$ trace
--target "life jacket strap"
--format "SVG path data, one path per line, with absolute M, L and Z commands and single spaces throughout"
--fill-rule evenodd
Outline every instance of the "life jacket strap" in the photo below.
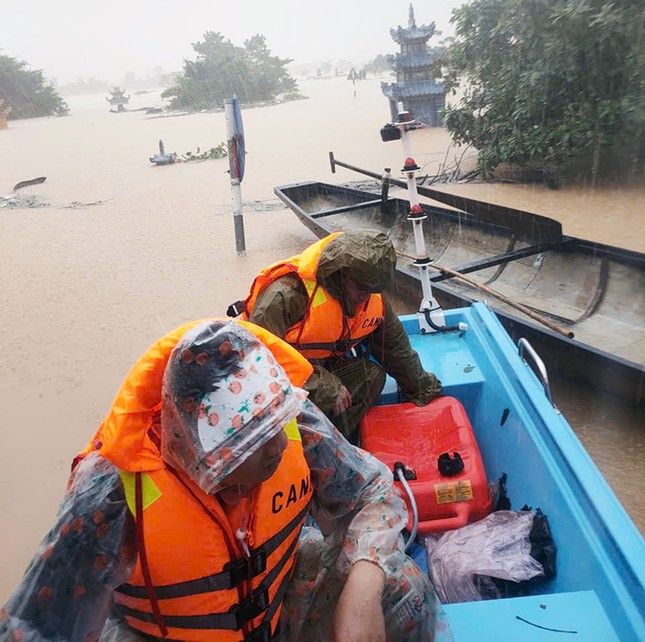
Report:
M 359 338 L 361 339 L 347 340 L 340 340 L 332 342 L 315 342 L 303 343 L 301 342 L 294 344 L 294 347 L 300 351 L 317 350 L 324 350 L 332 353 L 332 356 L 339 356 L 351 350 L 361 343 L 364 337 Z
M 257 595 L 262 593 L 268 590 L 289 560 L 298 543 L 299 534 L 298 532 L 298 537 L 296 537 L 282 557 L 274 567 L 253 591 L 252 594 L 253 599 L 255 599 Z
M 285 526 L 277 533 L 256 548 L 251 550 L 251 559 L 255 554 L 264 553 L 265 559 L 269 557 L 272 552 L 278 548 L 293 531 L 297 528 L 299 523 L 303 521 L 309 509 L 309 501 L 307 505 Z
M 202 615 L 183 616 L 169 615 L 164 615 L 164 621 L 167 627 L 174 628 L 212 630 L 239 630 L 243 624 L 239 621 L 235 611 L 224 613 L 213 613 Z M 121 604 L 117 608 L 123 616 L 148 623 L 155 623 L 154 614 L 131 608 Z
M 251 621 L 266 612 L 263 622 L 270 622 L 282 601 L 284 596 L 283 583 L 279 588 L 273 601 L 269 600 L 268 587 L 261 591 L 255 590 L 252 595 L 244 599 L 226 612 L 197 615 L 172 615 L 164 614 L 163 619 L 166 627 L 171 628 L 210 630 L 240 630 L 247 622 Z M 123 616 L 144 622 L 156 624 L 155 614 L 135 609 L 121 604 L 117 607 Z M 289 580 L 289 572 L 284 579 Z
M 236 587 L 243 581 L 249 580 L 249 571 L 252 578 L 266 571 L 267 555 L 263 550 L 251 555 L 250 559 L 242 558 L 227 563 L 221 572 L 193 580 L 168 585 L 156 586 L 155 591 L 157 599 L 170 599 L 222 590 L 228 590 Z M 130 597 L 139 598 L 148 598 L 146 587 L 132 585 L 126 583 L 118 587 L 117 592 Z
M 142 473 L 136 473 L 135 480 L 136 523 L 136 535 L 139 558 L 145 583 L 146 596 L 151 604 L 152 612 L 151 616 L 153 621 L 160 630 L 162 636 L 166 636 L 168 632 L 165 621 L 159 609 L 158 600 L 150 573 L 150 569 L 148 564 L 144 536 L 143 513 L 143 504 Z

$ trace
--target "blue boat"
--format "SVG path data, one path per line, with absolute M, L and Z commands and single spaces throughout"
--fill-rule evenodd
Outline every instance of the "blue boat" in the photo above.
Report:
M 426 368 L 436 373 L 443 383 L 445 394 L 457 398 L 466 410 L 475 433 L 489 481 L 506 475 L 508 496 L 516 510 L 527 504 L 547 515 L 557 551 L 556 576 L 519 597 L 445 605 L 456 642 L 523 642 L 567 639 L 604 642 L 645 640 L 645 542 L 565 419 L 550 400 L 548 373 L 530 345 L 523 340 L 516 346 L 486 303 L 477 302 L 468 307 L 444 311 L 446 325 L 468 324 L 465 331 L 422 333 L 416 314 L 402 317 L 403 324 Z M 395 382 L 389 378 L 378 403 L 391 404 L 399 401 Z
M 408 133 L 410 117 L 401 104 L 396 126 L 400 132 L 404 153 L 404 166 L 409 198 L 407 220 L 412 227 L 422 294 L 417 314 L 402 317 L 403 325 L 426 369 L 435 372 L 442 382 L 445 395 L 457 399 L 464 408 L 479 451 L 488 483 L 498 481 L 513 509 L 522 511 L 525 505 L 547 516 L 556 554 L 555 573 L 545 573 L 542 581 L 522 583 L 522 591 L 504 599 L 479 599 L 477 592 L 469 600 L 444 605 L 456 642 L 541 642 L 568 639 L 590 642 L 645 642 L 645 542 L 566 420 L 552 402 L 547 369 L 539 355 L 524 336 L 515 345 L 494 312 L 483 301 L 443 311 L 434 295 L 430 277 L 431 262 L 426 251 L 423 222 L 428 219 L 418 199 L 415 175 L 419 169 L 411 156 Z M 443 430 L 436 424 L 424 421 L 424 413 L 415 414 L 414 432 L 407 431 L 411 422 L 403 405 L 385 409 L 390 423 L 384 423 L 384 443 L 398 443 L 389 450 L 402 459 L 390 463 L 382 452 L 379 456 L 390 466 L 408 496 L 408 505 L 414 518 L 408 547 L 422 566 L 427 560 L 424 548 L 413 542 L 417 527 L 422 532 L 412 486 L 419 488 L 420 481 L 435 491 L 422 499 L 445 511 L 447 503 L 455 517 L 464 517 L 464 504 L 473 501 L 472 484 L 465 491 L 454 484 L 444 484 L 476 452 L 469 442 L 464 461 L 454 450 L 437 454 L 436 444 Z M 406 457 L 424 465 L 432 461 L 432 478 L 407 482 Z M 378 404 L 396 404 L 399 400 L 395 382 L 388 378 Z M 453 463 L 459 458 L 457 470 L 441 469 L 444 457 Z M 449 503 L 439 498 L 451 485 L 453 493 Z M 442 528 L 456 528 L 443 515 L 438 520 Z M 466 552 L 466 544 L 455 555 L 458 564 Z M 429 574 L 437 571 L 434 554 Z M 457 602 L 463 593 L 449 601 Z M 453 567 L 445 575 L 453 576 Z M 422 471 L 429 476 L 430 467 Z

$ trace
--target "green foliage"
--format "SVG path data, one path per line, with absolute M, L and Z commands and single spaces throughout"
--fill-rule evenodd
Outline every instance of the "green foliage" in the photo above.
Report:
M 365 71 L 369 73 L 379 73 L 391 71 L 391 68 L 387 56 L 383 54 L 379 54 L 364 67 Z
M 623 171 L 636 172 L 645 160 L 643 75 L 645 56 L 643 42 L 645 14 L 641 0 L 474 0 L 453 12 L 456 35 L 444 60 L 450 70 L 445 82 L 449 89 L 464 83 L 465 96 L 458 107 L 445 111 L 446 124 L 455 142 L 471 144 L 479 150 L 479 167 L 487 175 L 502 162 L 531 166 L 562 168 L 574 165 L 595 180 L 602 173 Z
M 41 70 L 29 70 L 26 62 L 18 60 L 8 56 L 0 54 L 0 98 L 4 99 L 5 105 L 11 107 L 10 118 L 17 119 L 68 113 L 69 109 L 67 105 L 51 85 L 46 84 Z
M 245 42 L 243 47 L 235 46 L 220 33 L 206 32 L 203 41 L 192 45 L 197 54 L 197 59 L 193 61 L 185 60 L 183 73 L 172 87 L 163 92 L 162 97 L 171 99 L 170 104 L 172 109 L 195 110 L 208 110 L 222 107 L 224 100 L 236 95 L 242 104 L 249 104 L 274 100 L 279 94 L 297 91 L 297 82 L 287 73 L 285 66 L 292 61 L 272 56 L 262 35 L 256 35 Z
M 218 159 L 226 157 L 228 155 L 227 151 L 227 147 L 225 143 L 221 142 L 215 147 L 213 147 L 206 151 L 202 152 L 198 146 L 195 152 L 189 151 L 182 155 L 183 160 L 186 162 L 214 159 Z

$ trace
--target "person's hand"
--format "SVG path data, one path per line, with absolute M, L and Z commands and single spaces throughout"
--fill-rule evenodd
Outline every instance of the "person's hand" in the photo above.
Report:
M 376 565 L 362 559 L 353 565 L 343 590 L 338 601 L 334 617 L 334 636 L 336 642 L 385 642 L 385 622 L 381 603 L 385 577 L 384 572 Z
M 339 415 L 348 409 L 351 405 L 352 399 L 351 395 L 345 386 L 341 384 L 339 390 L 335 403 L 334 408 L 334 412 L 336 416 Z

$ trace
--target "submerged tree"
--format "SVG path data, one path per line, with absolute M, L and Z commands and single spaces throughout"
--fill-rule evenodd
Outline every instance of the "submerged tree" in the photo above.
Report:
M 366 64 L 364 68 L 366 72 L 375 74 L 377 73 L 390 72 L 391 68 L 386 54 L 380 54 Z
M 220 33 L 206 32 L 203 41 L 192 44 L 198 58 L 194 61 L 185 60 L 183 74 L 177 80 L 175 84 L 163 93 L 162 97 L 171 99 L 170 106 L 175 109 L 200 110 L 221 107 L 225 99 L 230 98 L 235 94 L 242 103 L 256 103 L 275 99 L 279 94 L 297 92 L 297 83 L 288 73 L 284 67 L 292 60 L 279 58 L 272 55 L 266 45 L 265 36 L 256 35 L 244 42 L 244 47 L 235 46 Z
M 465 95 L 459 106 L 446 111 L 446 124 L 456 142 L 472 144 L 479 150 L 479 166 L 485 175 L 502 162 L 560 170 L 571 164 L 594 180 L 603 173 L 618 171 L 634 173 L 642 167 L 645 158 L 643 77 L 645 54 L 643 45 L 644 15 L 642 0 L 575 0 L 475 0 L 452 12 L 457 34 L 445 61 L 449 66 L 448 86 L 453 88 L 462 81 Z
M 0 96 L 11 109 L 11 118 L 15 119 L 36 117 L 68 113 L 68 106 L 52 86 L 45 82 L 42 70 L 30 70 L 27 63 L 8 56 L 0 54 Z

